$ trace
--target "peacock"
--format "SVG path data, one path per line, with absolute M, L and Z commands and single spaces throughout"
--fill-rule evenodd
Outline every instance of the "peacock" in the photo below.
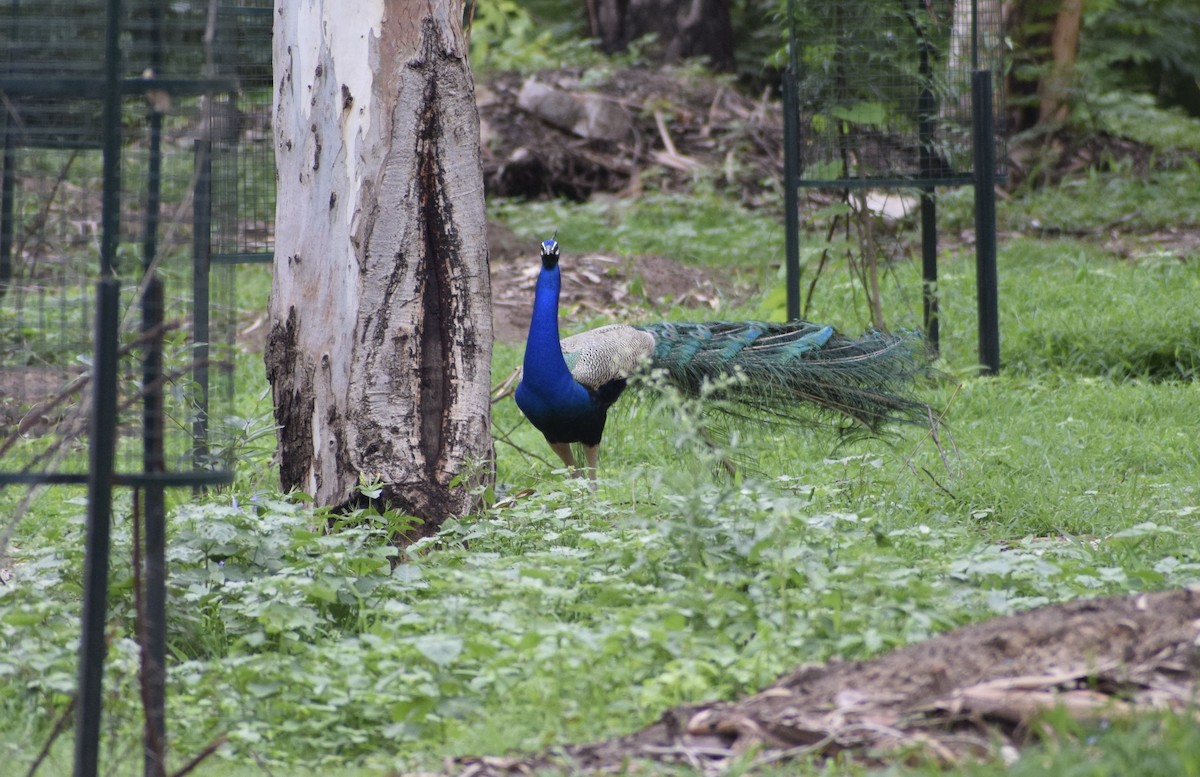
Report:
M 691 398 L 718 384 L 719 409 L 768 423 L 812 421 L 813 415 L 804 406 L 844 418 L 843 428 L 856 428 L 874 433 L 890 422 L 915 422 L 925 415 L 927 407 L 911 396 L 915 378 L 928 372 L 929 361 L 923 339 L 916 333 L 896 335 L 871 330 L 858 340 L 839 334 L 833 328 L 800 321 L 784 323 L 759 321 L 607 325 L 560 340 L 558 317 L 561 276 L 559 244 L 552 237 L 541 243 L 541 262 L 520 381 L 514 393 L 517 405 L 571 472 L 578 471 L 571 443 L 582 443 L 587 473 L 594 487 L 600 446 L 609 409 L 618 399 L 635 373 L 651 374 Z

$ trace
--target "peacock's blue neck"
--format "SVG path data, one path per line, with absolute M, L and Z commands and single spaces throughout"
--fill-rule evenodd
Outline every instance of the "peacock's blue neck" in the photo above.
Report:
M 567 386 L 573 386 L 574 382 L 561 351 L 558 321 L 558 307 L 561 285 L 561 272 L 556 264 L 554 267 L 543 267 L 539 274 L 536 287 L 534 305 L 524 358 L 524 371 L 523 380 L 540 391 L 553 392 L 565 390 Z

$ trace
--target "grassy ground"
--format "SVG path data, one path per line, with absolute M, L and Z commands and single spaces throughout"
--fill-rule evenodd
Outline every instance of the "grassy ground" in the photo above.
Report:
M 222 757 L 198 774 L 378 774 L 386 767 L 435 770 L 445 756 L 525 750 L 625 733 L 653 721 L 670 704 L 748 694 L 801 662 L 870 656 L 965 623 L 1070 598 L 1181 586 L 1200 582 L 1200 459 L 1195 442 L 1200 404 L 1200 256 L 1174 243 L 1139 243 L 1119 256 L 1101 235 L 1035 237 L 1031 222 L 1067 224 L 1087 234 L 1120 219 L 1125 231 L 1200 230 L 1195 169 L 1134 176 L 1121 170 L 1013 201 L 1001 213 L 1002 376 L 976 376 L 973 255 L 953 245 L 942 253 L 943 380 L 926 393 L 949 423 L 940 448 L 917 431 L 841 445 L 827 432 L 747 430 L 732 447 L 755 468 L 735 481 L 713 475 L 722 454 L 697 435 L 694 406 L 629 402 L 611 418 L 596 495 L 555 471 L 544 443 L 508 400 L 495 406 L 499 503 L 409 550 L 391 573 L 386 538 L 397 516 L 362 513 L 344 518 L 334 534 L 302 501 L 272 492 L 268 402 L 259 354 L 245 354 L 238 378 L 238 413 L 249 420 L 237 488 L 177 505 L 171 521 L 171 724 L 176 765 L 218 735 L 229 737 Z M 21 767 L 33 757 L 74 686 L 82 528 L 80 495 L 61 488 L 44 497 L 15 537 L 15 580 L 0 589 L 0 755 Z M 783 233 L 771 214 L 746 213 L 713 193 L 601 205 L 495 205 L 495 214 L 524 235 L 558 230 L 566 253 L 610 250 L 651 251 L 766 281 L 762 260 L 780 255 Z M 1007 767 L 991 764 L 964 771 L 973 774 L 1196 774 L 1198 727 L 1181 720 L 1153 718 L 1090 731 L 1056 720 L 1059 735 Z M 137 702 L 129 568 L 129 508 L 124 504 L 115 528 L 106 774 L 135 774 Z M 862 325 L 861 299 L 844 275 L 832 275 L 819 288 L 812 317 L 852 331 Z M 889 276 L 886 308 L 896 324 L 916 324 L 916 270 L 905 262 Z M 944 202 L 946 235 L 968 225 L 967 198 L 955 193 Z M 262 270 L 248 269 L 239 304 L 261 305 Z M 501 345 L 494 360 L 497 379 L 519 362 L 520 348 Z M 59 745 L 41 774 L 67 774 L 71 748 Z M 813 773 L 858 774 L 862 767 L 841 763 L 807 768 Z M 932 771 L 920 762 L 890 772 Z M 667 308 L 663 318 L 693 315 Z

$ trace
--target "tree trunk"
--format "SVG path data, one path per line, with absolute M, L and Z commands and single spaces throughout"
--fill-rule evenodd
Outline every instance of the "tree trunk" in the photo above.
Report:
M 734 40 L 730 0 L 587 0 L 592 35 L 600 39 L 602 49 L 607 53 L 623 52 L 630 43 L 647 34 L 656 33 L 658 56 L 664 62 L 672 63 L 689 58 L 706 58 L 711 68 L 718 71 L 731 71 L 734 67 Z
M 1084 0 L 1062 0 L 1056 18 L 1051 38 L 1051 51 L 1052 63 L 1050 72 L 1043 78 L 1040 85 L 1039 124 L 1053 123 L 1060 124 L 1067 119 L 1071 86 L 1074 78 L 1074 67 L 1076 59 L 1084 5 Z
M 1012 43 L 1012 66 L 1009 71 L 1006 90 L 1009 103 L 1008 132 L 1017 133 L 1042 124 L 1052 128 L 1066 118 L 1083 9 L 1083 0 L 1012 0 L 1006 6 L 1006 36 Z
M 462 0 L 343 2 L 334 0 L 276 2 L 274 47 L 276 148 L 278 184 L 274 281 L 269 305 L 271 326 L 265 360 L 274 398 L 283 488 L 309 492 L 319 505 L 346 506 L 364 501 L 356 489 L 360 473 L 385 484 L 379 499 L 424 521 L 423 534 L 472 507 L 471 485 L 491 476 L 490 403 L 491 305 L 478 115 L 461 26 Z

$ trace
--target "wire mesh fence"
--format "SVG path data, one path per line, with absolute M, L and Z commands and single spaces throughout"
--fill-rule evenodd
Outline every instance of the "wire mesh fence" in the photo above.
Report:
M 120 283 L 120 376 L 117 471 L 123 473 L 143 472 L 145 436 L 155 437 L 163 458 L 154 468 L 211 483 L 227 479 L 223 423 L 232 401 L 233 262 L 270 257 L 274 185 L 269 133 L 271 8 L 269 2 L 167 2 L 128 0 L 121 4 L 119 44 L 121 53 L 118 230 L 112 274 Z M 0 481 L 79 482 L 86 470 L 85 435 L 94 342 L 94 289 L 103 272 L 101 214 L 107 177 L 103 159 L 104 64 L 108 4 L 100 0 L 9 0 L 0 6 L 0 136 L 3 142 L 0 242 Z M 147 323 L 141 311 L 151 276 L 163 284 L 162 322 Z M 150 344 L 160 350 L 158 373 L 148 377 L 145 362 Z M 162 396 L 148 412 L 147 394 Z
M 995 105 L 1001 103 L 1004 47 L 1000 1 L 989 0 L 796 0 L 791 11 L 791 69 L 794 74 L 794 110 L 798 115 L 801 186 L 820 186 L 860 180 L 875 185 L 921 182 L 939 185 L 969 183 L 972 170 L 972 75 L 979 70 L 991 71 Z M 1000 163 L 1005 157 L 1003 128 L 998 126 L 992 138 Z
M 1004 176 L 1005 136 L 1002 124 L 1004 53 L 1002 3 L 993 0 L 788 0 L 789 58 L 784 78 L 786 268 L 787 314 L 790 319 L 801 316 L 800 187 L 840 190 L 845 209 L 861 225 L 859 257 L 848 260 L 871 302 L 872 325 L 884 327 L 877 281 L 880 261 L 864 189 L 909 188 L 919 192 L 921 232 L 923 321 L 932 349 L 939 349 L 936 187 L 974 185 L 975 196 L 977 288 L 979 303 L 980 363 L 992 374 L 1000 367 L 996 270 L 995 183 Z M 839 222 L 848 231 L 850 219 L 834 215 L 828 235 Z
M 270 125 L 272 74 L 271 50 L 272 8 L 271 0 L 243 0 L 217 6 L 217 25 L 225 37 L 228 55 L 234 59 L 238 91 L 216 97 L 211 107 L 213 153 L 212 162 L 213 200 L 212 261 L 217 264 L 262 263 L 272 258 L 275 202 L 274 157 Z
M 270 4 L 261 0 L 178 2 L 159 0 L 9 0 L 0 7 L 0 145 L 0 484 L 87 484 L 88 492 L 74 774 L 90 777 L 98 770 L 113 485 L 134 486 L 134 578 L 139 592 L 138 637 L 142 647 L 141 690 L 145 713 L 145 774 L 165 775 L 166 598 L 165 487 L 223 483 L 232 480 L 232 408 L 235 317 L 232 276 L 235 264 L 270 255 L 274 184 L 266 119 L 270 96 Z M 25 506 L 0 525 L 0 558 Z

